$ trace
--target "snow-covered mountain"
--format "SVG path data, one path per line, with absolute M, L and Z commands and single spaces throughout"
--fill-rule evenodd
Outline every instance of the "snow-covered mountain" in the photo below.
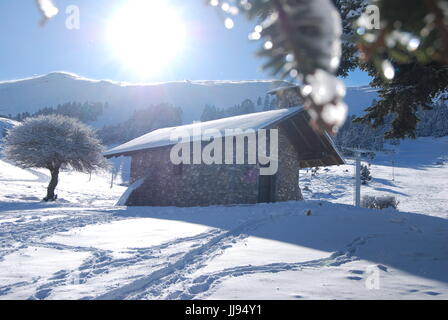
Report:
M 282 81 L 265 80 L 247 81 L 186 81 L 148 84 L 134 84 L 104 80 L 95 80 L 84 78 L 74 74 L 65 72 L 54 72 L 49 74 L 25 79 L 0 82 L 0 114 L 6 115 L 27 112 L 33 113 L 44 107 L 52 107 L 68 102 L 107 102 L 109 106 L 97 122 L 92 125 L 99 126 L 116 123 L 127 120 L 134 110 L 148 106 L 152 104 L 169 103 L 181 108 L 183 112 L 183 122 L 188 123 L 199 118 L 206 104 L 214 105 L 220 108 L 228 108 L 240 103 L 247 98 L 256 102 L 259 96 L 263 99 L 267 91 L 277 87 L 287 85 Z M 376 91 L 368 87 L 349 87 L 347 91 L 347 100 L 352 114 L 358 114 L 365 108 L 369 106 L 371 101 L 376 97 Z
M 34 112 L 42 108 L 73 101 L 84 102 L 84 101 L 107 102 L 109 107 L 95 125 L 99 126 L 127 120 L 134 110 L 148 106 L 152 104 L 170 103 L 183 109 L 183 122 L 189 122 L 199 118 L 205 105 L 212 104 L 221 108 L 227 108 L 239 103 L 248 98 L 256 101 L 259 96 L 264 97 L 267 91 L 276 87 L 284 85 L 282 81 L 187 81 L 149 84 L 135 84 L 115 82 L 103 80 L 94 80 L 83 78 L 74 74 L 62 72 L 55 72 L 45 75 L 26 79 L 0 82 L 0 114 L 10 114 L 14 115 L 20 112 Z
M 347 87 L 347 94 L 345 98 L 345 101 L 349 107 L 349 115 L 359 115 L 363 114 L 364 110 L 372 104 L 373 100 L 378 99 L 378 89 L 373 88 L 369 86 L 357 86 L 353 87 Z

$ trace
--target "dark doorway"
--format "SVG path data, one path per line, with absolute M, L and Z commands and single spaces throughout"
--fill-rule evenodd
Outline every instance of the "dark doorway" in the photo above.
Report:
M 259 189 L 258 202 L 261 203 L 266 203 L 275 202 L 275 187 L 276 175 L 259 175 Z

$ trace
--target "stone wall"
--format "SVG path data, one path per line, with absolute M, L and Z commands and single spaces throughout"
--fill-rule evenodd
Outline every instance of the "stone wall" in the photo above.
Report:
M 276 181 L 276 201 L 304 200 L 303 199 L 299 185 L 299 176 L 300 162 L 298 159 L 298 155 L 296 150 L 280 127 L 279 132 L 279 164 Z
M 258 198 L 258 185 L 257 181 L 258 171 L 256 165 L 246 165 L 226 164 L 220 165 L 190 164 L 182 164 L 181 173 L 180 168 L 171 163 L 169 156 L 170 147 L 139 152 L 132 157 L 131 178 L 133 182 L 142 177 L 147 177 L 142 186 L 133 192 L 128 201 L 128 205 L 180 206 L 192 206 L 223 205 L 245 203 L 256 203 Z
M 253 204 L 258 202 L 258 183 L 259 167 L 255 164 L 214 164 L 210 165 L 202 164 L 182 164 L 181 168 L 171 163 L 170 157 L 171 146 L 137 152 L 132 156 L 131 171 L 131 182 L 146 176 L 145 181 L 142 186 L 133 192 L 129 198 L 127 205 L 174 206 L 197 206 L 243 204 Z M 279 164 L 276 181 L 276 201 L 298 200 L 302 199 L 298 183 L 299 164 L 297 153 L 287 137 L 279 130 Z

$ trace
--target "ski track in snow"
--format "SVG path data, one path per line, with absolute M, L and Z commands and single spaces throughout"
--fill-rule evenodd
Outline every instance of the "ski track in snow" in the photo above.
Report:
M 12 291 L 29 286 L 36 286 L 36 291 L 27 299 L 44 299 L 49 297 L 55 288 L 66 285 L 75 278 L 82 284 L 115 269 L 125 268 L 141 263 L 149 263 L 157 268 L 149 274 L 138 277 L 127 284 L 97 295 L 81 297 L 85 299 L 194 299 L 202 295 L 227 278 L 259 273 L 274 273 L 305 268 L 319 268 L 327 266 L 337 266 L 357 259 L 355 255 L 357 248 L 366 242 L 365 237 L 357 238 L 340 251 L 332 253 L 328 258 L 292 263 L 277 263 L 255 266 L 248 265 L 229 268 L 194 278 L 190 275 L 200 269 L 209 261 L 237 242 L 246 238 L 249 231 L 269 222 L 274 218 L 278 220 L 301 212 L 278 215 L 249 220 L 228 231 L 215 228 L 194 236 L 177 238 L 155 246 L 139 248 L 129 248 L 130 256 L 125 258 L 114 258 L 110 251 L 92 247 L 75 246 L 43 241 L 53 234 L 94 224 L 102 224 L 126 218 L 99 211 L 76 214 L 69 210 L 67 217 L 41 220 L 33 219 L 17 223 L 8 222 L 1 225 L 1 257 L 27 247 L 41 247 L 54 249 L 86 252 L 90 254 L 76 270 L 60 269 L 47 278 L 35 278 L 30 281 L 23 281 L 0 287 L 0 297 Z M 167 256 L 164 252 L 180 244 L 188 244 L 190 250 Z M 173 292 L 171 286 L 179 288 Z M 14 243 L 20 243 L 20 246 L 14 247 Z M 65 214 L 62 209 L 58 214 Z
M 46 219 L 42 220 L 45 216 L 39 215 L 31 215 L 28 220 L 23 218 L 15 220 L 15 222 L 5 222 L 0 225 L 0 262 L 4 256 L 27 246 L 50 246 L 50 244 L 41 243 L 39 241 L 55 233 L 68 231 L 73 228 L 80 228 L 89 224 L 106 223 L 111 221 L 116 218 L 109 214 L 105 214 L 99 211 L 88 214 L 76 214 L 71 211 L 67 213 L 61 211 L 57 214 L 68 214 L 65 218 Z M 64 248 L 59 243 L 52 246 L 57 249 Z M 20 243 L 21 247 L 12 248 L 14 243 Z
M 182 285 L 183 289 L 163 296 L 164 299 L 193 299 L 197 298 L 202 299 L 207 297 L 207 292 L 227 278 L 247 275 L 259 273 L 276 273 L 286 271 L 296 271 L 305 268 L 319 268 L 333 266 L 338 266 L 359 259 L 354 255 L 359 246 L 366 243 L 364 238 L 357 238 L 347 246 L 345 251 L 340 251 L 332 253 L 329 257 L 320 259 L 293 263 L 276 263 L 254 266 L 250 265 L 246 265 L 229 268 L 220 271 L 207 274 L 194 278 L 187 278 L 188 274 L 181 277 L 186 280 L 186 284 Z M 200 260 L 191 265 L 187 270 L 187 273 L 192 273 L 191 269 L 196 270 L 200 269 L 205 261 L 202 255 Z M 150 295 L 142 296 L 141 295 L 136 298 L 141 298 L 150 299 L 155 298 Z M 176 279 L 179 276 L 173 275 Z
M 62 210 L 57 214 L 67 214 L 67 217 L 41 220 L 44 216 L 31 215 L 28 220 L 23 218 L 12 222 L 8 222 L 0 224 L 0 261 L 4 260 L 5 256 L 27 247 L 44 247 L 59 250 L 63 250 L 68 249 L 76 252 L 81 251 L 92 252 L 94 256 L 98 254 L 99 250 L 87 247 L 72 246 L 68 246 L 56 243 L 48 243 L 42 242 L 45 238 L 59 232 L 64 232 L 74 228 L 81 228 L 91 224 L 98 224 L 112 222 L 110 221 L 118 219 L 110 214 L 105 214 L 99 211 L 87 214 L 83 214 L 75 213 L 71 210 L 67 213 Z M 30 282 L 21 282 L 10 285 L 0 286 L 0 296 L 5 294 L 11 291 L 11 289 L 37 283 L 40 279 L 34 279 Z M 52 277 L 43 281 L 51 281 L 47 284 L 40 287 L 45 288 L 62 283 L 63 279 L 59 275 L 63 276 L 63 269 Z M 36 298 L 45 298 L 37 291 Z
M 104 250 L 86 247 L 82 248 L 78 247 L 63 246 L 64 249 L 91 251 L 92 256 L 85 260 L 79 268 L 71 271 L 63 270 L 56 272 L 51 279 L 52 281 L 41 286 L 37 289 L 35 294 L 32 298 L 42 298 L 42 292 L 44 291 L 47 297 L 51 292 L 51 290 L 60 285 L 65 285 L 68 279 L 73 279 L 75 275 L 81 285 L 90 279 L 105 273 L 109 273 L 115 269 L 125 268 L 139 263 L 153 261 L 162 267 L 166 264 L 162 255 L 162 250 L 176 245 L 180 243 L 200 241 L 204 238 L 210 237 L 215 232 L 209 232 L 192 237 L 180 238 L 155 246 L 144 248 L 130 248 L 131 256 L 127 258 L 114 258 L 108 250 Z M 52 248 L 59 247 L 59 244 L 46 243 L 41 245 L 47 245 Z M 113 295 L 109 298 L 119 298 Z M 84 299 L 90 299 L 93 297 L 84 297 Z M 126 298 L 126 296 L 121 296 L 121 298 Z
M 446 233 L 446 224 L 436 228 L 430 223 L 420 225 L 419 219 L 407 214 L 382 214 L 387 222 L 388 231 L 366 228 L 356 236 L 357 231 L 350 230 L 349 236 L 331 246 L 314 245 L 314 249 L 322 251 L 319 255 L 290 259 L 286 256 L 268 261 L 254 259 L 254 263 L 237 262 L 216 266 L 216 260 L 235 248 L 243 246 L 261 229 L 273 227 L 277 223 L 288 223 L 295 220 L 306 223 L 314 216 L 324 221 L 318 210 L 355 212 L 326 202 L 310 204 L 314 215 L 302 221 L 307 206 L 289 203 L 284 207 L 267 205 L 202 208 L 145 208 L 134 210 L 112 206 L 126 188 L 117 186 L 110 189 L 107 175 L 95 177 L 88 184 L 86 175 L 62 174 L 60 187 L 61 201 L 51 204 L 36 202 L 48 179 L 45 171 L 18 169 L 0 160 L 0 265 L 12 257 L 25 262 L 38 258 L 39 250 L 49 250 L 52 257 L 62 254 L 80 254 L 66 264 L 61 263 L 36 274 L 0 277 L 0 298 L 43 299 L 71 298 L 78 299 L 210 299 L 226 284 L 237 278 L 246 279 L 255 275 L 266 278 L 290 272 L 305 274 L 313 272 L 313 277 L 330 274 L 340 274 L 345 283 L 361 283 L 365 276 L 363 254 L 358 253 L 370 246 L 387 243 L 391 229 L 418 239 L 428 239 L 439 247 L 438 256 L 427 256 L 427 252 L 410 251 L 402 254 L 412 261 L 447 261 L 446 242 L 441 241 Z M 444 220 L 448 217 L 442 185 L 432 184 L 437 178 L 442 184 L 445 180 L 446 165 L 426 165 L 416 169 L 406 166 L 396 167 L 396 181 L 387 180 L 390 170 L 383 162 L 372 163 L 373 181 L 362 190 L 378 194 L 391 193 L 397 195 L 406 211 L 422 212 Z M 181 235 L 173 231 L 172 237 L 151 243 L 145 243 L 148 239 L 142 236 L 142 242 L 109 248 L 102 232 L 96 229 L 95 237 L 87 236 L 88 241 L 79 241 L 88 228 L 107 228 L 114 223 L 132 222 L 147 219 L 157 232 L 158 223 L 185 222 L 202 227 Z M 351 172 L 345 172 L 352 166 L 348 165 L 322 171 L 315 177 L 301 172 L 302 189 L 307 184 L 312 191 L 303 190 L 305 198 L 350 204 L 353 196 Z M 397 273 L 393 267 L 379 264 L 379 268 L 388 275 L 389 283 L 401 285 L 399 289 L 393 288 L 392 297 L 412 298 L 414 294 L 436 298 L 447 297 L 448 286 L 409 278 Z M 204 218 L 209 212 L 217 219 L 232 213 L 232 218 L 214 223 Z M 429 179 L 419 182 L 423 189 L 409 187 L 416 177 Z M 357 291 L 344 296 L 343 289 L 335 292 L 335 297 L 357 297 Z M 290 243 L 306 247 L 308 238 L 304 236 L 299 242 Z M 336 221 L 354 218 L 349 215 L 336 215 Z M 325 292 L 332 292 L 330 285 L 322 285 Z M 302 298 L 306 293 L 294 294 L 292 298 Z M 332 270 L 324 274 L 319 272 L 325 269 Z M 320 298 L 320 293 L 308 296 Z M 214 262 L 216 267 L 207 269 Z M 182 214 L 188 215 L 184 221 Z M 13 267 L 8 272 L 15 273 Z
M 206 242 L 185 253 L 180 259 L 158 270 L 123 287 L 117 288 L 96 298 L 99 299 L 195 299 L 199 294 L 209 291 L 213 285 L 217 284 L 227 277 L 234 277 L 257 273 L 273 273 L 290 270 L 298 270 L 305 267 L 337 266 L 357 259 L 354 255 L 358 247 L 366 243 L 365 238 L 357 238 L 347 246 L 345 250 L 333 253 L 327 258 L 317 260 L 294 263 L 278 263 L 259 266 L 241 266 L 205 275 L 195 278 L 190 277 L 194 272 L 204 267 L 206 263 L 237 242 L 248 236 L 245 232 L 272 221 L 273 215 L 266 218 L 251 220 L 244 223 L 233 229 L 226 232 L 215 230 L 207 234 Z M 274 219 L 280 219 L 293 215 L 289 213 L 281 215 L 276 215 Z M 183 289 L 171 292 L 174 285 Z

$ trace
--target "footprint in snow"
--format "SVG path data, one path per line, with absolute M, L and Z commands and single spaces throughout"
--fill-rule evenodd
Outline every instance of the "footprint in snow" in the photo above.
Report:
M 52 280 L 56 280 L 63 279 L 67 276 L 69 272 L 66 270 L 62 270 L 55 272 L 51 278 L 49 279 Z
M 364 274 L 364 271 L 362 270 L 349 270 L 350 273 L 354 274 L 358 274 L 359 275 Z
M 364 279 L 362 277 L 354 276 L 350 276 L 346 278 L 350 280 L 354 280 L 358 281 Z
M 386 266 L 382 265 L 377 265 L 377 269 L 378 268 L 383 271 L 386 272 L 388 272 L 388 268 Z
M 35 295 L 36 298 L 42 300 L 40 299 L 44 299 L 46 298 L 51 294 L 52 290 L 48 288 L 47 289 L 43 289 L 36 292 Z
M 5 295 L 11 291 L 11 287 L 7 287 L 3 288 L 0 288 L 0 296 Z

